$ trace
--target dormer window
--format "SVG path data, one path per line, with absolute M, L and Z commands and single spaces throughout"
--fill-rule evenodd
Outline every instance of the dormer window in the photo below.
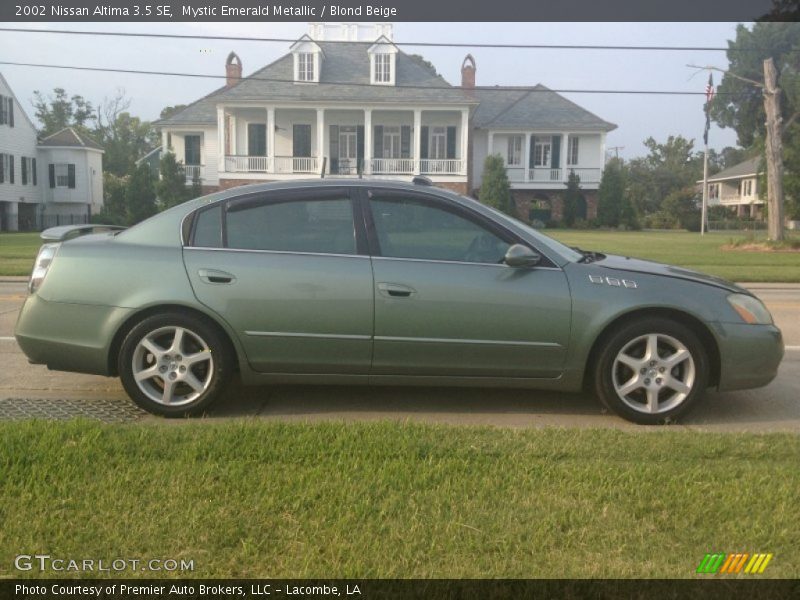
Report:
M 376 85 L 395 85 L 395 79 L 397 47 L 387 38 L 382 36 L 369 48 L 368 53 L 370 57 L 370 83 Z
M 374 77 L 375 83 L 391 83 L 391 55 L 387 54 L 376 54 L 374 62 Z
M 321 48 L 317 43 L 307 36 L 302 36 L 291 48 L 293 56 L 294 68 L 294 81 L 300 83 L 314 83 L 319 82 L 321 65 L 321 62 L 324 55 Z
M 312 82 L 315 81 L 314 57 L 314 53 L 298 53 L 298 81 Z

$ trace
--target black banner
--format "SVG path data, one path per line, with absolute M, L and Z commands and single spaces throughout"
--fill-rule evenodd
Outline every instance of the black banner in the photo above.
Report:
M 799 0 L 530 0 L 462 0 L 432 2 L 428 0 L 377 0 L 373 1 L 343 0 L 334 3 L 304 0 L 148 0 L 4 0 L 0 4 L 0 21 L 15 22 L 159 21 L 164 22 L 191 21 L 267 21 L 271 22 L 346 21 L 350 22 L 411 21 L 465 22 L 492 21 L 597 21 L 725 21 L 794 20 L 800 15 Z
M 321 580 L 125 580 L 103 579 L 39 580 L 0 580 L 0 600 L 159 600 L 163 599 L 198 600 L 213 600 L 221 598 L 236 598 L 249 600 L 346 598 L 354 600 L 393 599 L 536 599 L 540 598 L 616 600 L 623 598 L 631 600 L 657 598 L 661 600 L 679 599 L 683 600 L 794 599 L 800 597 L 800 580 L 784 580 L 731 579 L 713 576 L 705 579 L 681 580 L 372 580 L 339 579 Z

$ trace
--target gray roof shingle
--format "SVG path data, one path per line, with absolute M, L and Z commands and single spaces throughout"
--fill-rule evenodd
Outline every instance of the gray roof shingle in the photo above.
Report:
M 79 147 L 90 148 L 99 150 L 103 150 L 103 147 L 86 134 L 80 133 L 71 127 L 67 127 L 39 141 L 37 146 L 44 147 Z
M 481 88 L 474 90 L 474 96 L 480 103 L 473 116 L 473 124 L 479 128 L 506 129 L 560 129 L 602 131 L 611 131 L 618 126 L 604 120 L 544 86 L 539 84 L 529 89 L 519 89 L 498 87 L 494 89 Z
M 753 176 L 757 174 L 759 170 L 759 164 L 761 160 L 761 157 L 754 157 L 726 169 L 708 178 L 709 181 L 716 181 L 733 178 L 748 176 Z

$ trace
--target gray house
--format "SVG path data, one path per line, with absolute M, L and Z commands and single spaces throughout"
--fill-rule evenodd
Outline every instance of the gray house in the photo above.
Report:
M 162 134 L 162 147 L 173 151 L 186 168 L 187 182 L 199 177 L 205 189 L 214 190 L 260 181 L 287 180 L 317 176 L 336 177 L 359 176 L 406 180 L 417 174 L 427 175 L 435 184 L 463 193 L 479 193 L 485 156 L 490 152 L 502 155 L 523 217 L 532 201 L 549 207 L 559 217 L 558 191 L 563 190 L 570 171 L 578 173 L 587 196 L 589 217 L 597 209 L 592 196 L 597 189 L 604 162 L 606 133 L 616 127 L 542 86 L 527 89 L 475 87 L 476 65 L 472 55 L 463 59 L 461 87 L 452 87 L 425 61 L 402 51 L 393 43 L 391 25 L 353 26 L 313 23 L 309 34 L 296 41 L 284 56 L 247 77 L 242 77 L 242 63 L 233 51 L 226 60 L 226 84 L 171 117 L 155 122 Z

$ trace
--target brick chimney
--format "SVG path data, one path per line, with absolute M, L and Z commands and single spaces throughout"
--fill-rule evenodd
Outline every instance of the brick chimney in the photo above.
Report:
M 226 61 L 226 87 L 230 88 L 235 85 L 241 80 L 242 74 L 242 64 L 241 60 L 235 52 L 230 52 Z
M 475 87 L 476 77 L 476 64 L 472 54 L 467 54 L 462 64 L 461 71 L 462 79 L 461 86 L 466 89 L 472 89 Z

